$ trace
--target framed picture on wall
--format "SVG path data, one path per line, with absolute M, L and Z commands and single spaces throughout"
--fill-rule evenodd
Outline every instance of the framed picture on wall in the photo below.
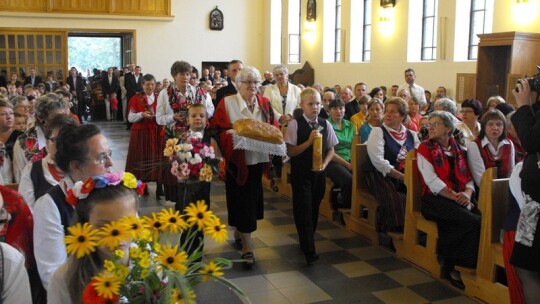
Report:
M 223 14 L 220 9 L 219 11 L 217 5 L 215 9 L 211 11 L 209 21 L 211 31 L 212 30 L 222 30 L 223 28 L 223 24 L 224 18 Z

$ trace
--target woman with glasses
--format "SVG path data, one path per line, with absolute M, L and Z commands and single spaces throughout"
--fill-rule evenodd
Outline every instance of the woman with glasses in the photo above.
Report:
M 47 153 L 45 145 L 46 142 L 45 135 L 49 119 L 58 114 L 66 114 L 66 110 L 62 98 L 58 94 L 49 93 L 39 97 L 36 112 L 36 117 L 35 126 L 29 129 L 23 134 L 19 136 L 14 146 L 13 153 L 13 166 L 14 182 L 19 183 L 22 172 L 26 165 L 33 160 L 40 159 L 46 156 Z
M 15 120 L 13 106 L 6 98 L 0 96 L 0 174 L 4 183 L 13 183 L 12 161 L 13 157 L 13 148 L 16 140 L 23 132 L 16 130 L 14 127 Z
M 478 120 L 481 114 L 482 110 L 482 105 L 478 100 L 474 99 L 467 99 L 462 102 L 460 111 L 462 120 L 461 122 L 457 123 L 456 128 L 461 131 L 462 137 L 465 145 L 468 145 L 472 141 L 480 134 L 481 126 Z
M 55 163 L 64 174 L 63 178 L 57 185 L 53 187 L 44 195 L 36 201 L 33 211 L 34 217 L 34 247 L 39 273 L 43 286 L 47 287 L 50 277 L 59 266 L 65 262 L 67 256 L 63 237 L 67 234 L 67 228 L 72 222 L 74 211 L 73 205 L 66 200 L 68 192 L 77 181 L 84 181 L 90 177 L 102 175 L 111 169 L 113 165 L 111 157 L 112 153 L 107 140 L 98 127 L 92 124 L 87 124 L 72 128 L 64 128 L 59 132 L 56 143 Z
M 480 187 L 480 182 L 483 174 L 487 168 L 494 167 L 498 168 L 497 174 L 498 178 L 505 178 L 509 177 L 515 164 L 515 155 L 513 143 L 506 138 L 507 134 L 507 125 L 505 116 L 498 110 L 488 110 L 482 117 L 480 122 L 481 128 L 478 137 L 467 145 L 467 157 L 469 166 L 474 180 L 477 187 Z
M 288 121 L 292 119 L 294 110 L 299 107 L 301 89 L 289 82 L 289 78 L 288 69 L 282 65 L 278 65 L 273 70 L 273 72 L 276 83 L 267 87 L 264 93 L 264 97 L 268 98 L 270 101 L 277 119 L 278 119 L 280 125 L 283 126 L 287 125 Z
M 189 105 L 199 103 L 205 105 L 209 120 L 214 114 L 214 107 L 210 95 L 201 88 L 193 86 L 189 83 L 192 76 L 193 67 L 187 62 L 183 61 L 177 61 L 172 64 L 170 72 L 175 82 L 166 90 L 162 90 L 158 97 L 156 112 L 156 121 L 158 125 L 164 126 L 165 136 L 163 144 L 160 144 L 160 151 L 163 151 L 165 141 L 170 138 L 178 138 L 179 134 L 187 130 L 187 109 Z M 170 164 L 162 167 L 161 180 L 164 186 L 165 198 L 170 201 L 178 202 L 178 193 L 177 178 L 170 173 Z M 163 158 L 164 161 L 168 163 L 168 158 Z
M 244 267 L 250 269 L 255 262 L 251 233 L 257 229 L 257 220 L 263 219 L 263 197 L 262 178 L 263 168 L 269 163 L 269 157 L 267 153 L 240 150 L 233 150 L 232 136 L 226 132 L 236 120 L 249 118 L 261 121 L 279 127 L 269 100 L 258 94 L 261 78 L 259 71 L 253 67 L 246 67 L 237 73 L 236 82 L 238 89 L 238 94 L 225 97 L 219 104 L 210 128 L 215 130 L 218 134 L 218 144 L 223 155 L 227 162 L 225 186 L 229 225 L 235 229 L 234 233 L 236 244 L 241 245 L 242 257 L 245 261 Z
M 450 113 L 443 111 L 434 111 L 429 116 L 429 139 L 421 143 L 418 148 L 417 159 L 418 168 L 421 174 L 422 192 L 422 203 L 421 212 L 425 218 L 437 223 L 439 237 L 437 246 L 439 255 L 442 259 L 445 277 L 457 288 L 465 289 L 459 273 L 453 267 L 460 266 L 475 268 L 477 261 L 480 232 L 481 217 L 475 209 L 474 198 L 474 183 L 467 164 L 466 151 L 452 136 L 455 126 Z
M 65 175 L 55 163 L 56 145 L 56 140 L 61 129 L 65 127 L 70 128 L 75 128 L 78 124 L 74 119 L 66 115 L 56 115 L 51 120 L 45 133 L 47 153 L 45 158 L 36 161 L 28 164 L 22 172 L 21 179 L 18 190 L 22 195 L 25 201 L 32 210 L 36 200 L 48 192 L 48 190 L 59 183 Z
M 408 114 L 408 105 L 402 98 L 395 97 L 386 102 L 382 126 L 373 128 L 366 143 L 370 161 L 364 165 L 365 177 L 369 188 L 379 202 L 377 230 L 381 232 L 396 231 L 402 231 L 404 223 L 406 189 L 404 183 L 404 163 L 407 152 L 417 147 L 419 143 L 416 132 L 407 129 L 403 124 Z

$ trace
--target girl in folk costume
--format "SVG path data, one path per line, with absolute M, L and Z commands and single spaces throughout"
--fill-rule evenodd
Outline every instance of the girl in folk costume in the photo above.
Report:
M 467 153 L 468 163 L 474 180 L 477 187 L 480 187 L 481 178 L 486 168 L 494 167 L 498 168 L 497 174 L 499 179 L 509 177 L 515 164 L 514 149 L 512 142 L 506 139 L 507 133 L 506 117 L 498 110 L 488 110 L 482 117 L 480 122 L 481 129 L 478 137 L 467 145 Z
M 126 164 L 126 172 L 132 172 L 144 181 L 158 181 L 159 167 L 153 164 L 161 161 L 162 148 L 161 127 L 156 122 L 156 111 L 158 95 L 154 92 L 156 79 L 150 73 L 143 76 L 142 84 L 143 88 L 143 93 L 138 93 L 130 99 L 128 106 L 128 121 L 132 123 L 130 140 Z
M 200 88 L 197 88 L 189 84 L 193 67 L 185 61 L 175 61 L 171 67 L 171 75 L 175 82 L 169 86 L 167 90 L 162 90 L 159 95 L 156 111 L 156 120 L 158 125 L 165 126 L 163 130 L 162 135 L 165 139 L 176 138 L 187 129 L 187 116 L 189 105 L 196 104 L 203 104 L 206 108 L 208 118 L 212 117 L 214 113 L 214 107 L 210 95 Z M 165 195 L 166 199 L 175 202 L 179 201 L 177 195 L 178 191 L 177 178 L 170 173 L 171 166 L 164 166 L 161 177 L 164 185 Z M 164 146 L 162 145 L 159 151 L 163 151 Z

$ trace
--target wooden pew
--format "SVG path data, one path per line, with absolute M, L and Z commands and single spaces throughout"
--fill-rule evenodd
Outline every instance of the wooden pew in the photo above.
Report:
M 366 144 L 359 144 L 359 137 L 356 135 L 357 141 L 353 142 L 351 154 L 351 162 L 353 169 L 352 176 L 352 192 L 351 209 L 350 213 L 345 213 L 344 217 L 346 228 L 364 237 L 374 244 L 379 244 L 379 237 L 376 228 L 376 223 L 377 209 L 379 204 L 375 198 L 370 192 L 361 175 L 362 171 L 362 165 L 368 159 Z
M 407 189 L 404 231 L 402 240 L 394 239 L 394 245 L 396 248 L 396 254 L 430 273 L 436 278 L 441 278 L 441 266 L 437 259 L 437 248 L 438 230 L 435 222 L 426 220 L 421 213 L 421 191 L 420 174 L 418 170 L 416 159 L 416 148 L 407 154 L 405 168 L 405 182 Z M 421 237 L 421 233 L 426 234 L 425 238 Z
M 466 287 L 465 292 L 469 296 L 477 298 L 486 303 L 510 303 L 508 287 L 496 281 L 496 274 L 497 266 L 504 270 L 504 265 L 502 251 L 502 245 L 500 242 L 500 233 L 506 216 L 508 205 L 509 187 L 507 178 L 503 179 L 497 179 L 497 168 L 488 168 L 482 176 L 479 194 L 479 208 L 482 214 L 481 231 L 478 260 L 476 272 L 470 272 L 458 267 L 463 281 Z
M 325 193 L 320 205 L 319 210 L 319 214 L 323 216 L 329 220 L 332 221 L 334 217 L 333 218 L 334 211 L 332 207 L 332 189 L 334 186 L 332 182 L 329 178 L 326 178 L 326 180 Z

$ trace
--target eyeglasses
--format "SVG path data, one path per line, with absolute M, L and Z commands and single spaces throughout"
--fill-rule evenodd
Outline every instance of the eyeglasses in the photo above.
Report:
M 46 139 L 52 142 L 52 143 L 56 143 L 57 139 L 57 137 L 49 137 Z
M 474 110 L 461 110 L 460 112 L 461 114 L 470 113 L 474 113 Z
M 9 218 L 9 214 L 5 208 L 4 207 L 0 209 L 0 224 L 4 224 L 8 222 Z
M 260 83 L 260 81 L 239 81 L 242 83 L 249 85 L 259 85 Z
M 492 121 L 486 123 L 487 128 L 488 127 L 493 127 L 502 128 L 504 125 L 504 123 L 500 121 L 496 122 L 490 122 Z
M 112 150 L 108 150 L 107 152 L 100 153 L 98 157 L 95 159 L 100 165 L 104 165 L 107 161 L 109 159 L 112 157 Z
M 434 123 L 429 123 L 425 125 L 427 129 L 428 128 L 432 128 L 431 127 L 435 128 L 441 125 L 445 125 L 441 122 L 432 122 Z

